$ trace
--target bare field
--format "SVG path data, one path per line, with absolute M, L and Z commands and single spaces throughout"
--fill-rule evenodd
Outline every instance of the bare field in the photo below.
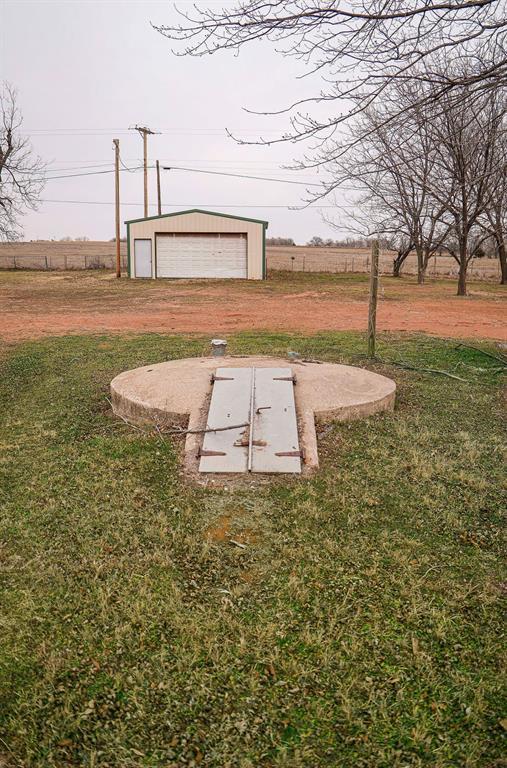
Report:
M 54 270 L 115 269 L 116 253 L 116 246 L 114 242 L 102 241 L 68 242 L 50 241 L 35 241 L 31 242 L 0 243 L 0 269 Z M 121 243 L 121 250 L 122 268 L 127 270 L 127 243 Z
M 115 243 L 106 241 L 70 242 L 43 242 L 0 243 L 0 269 L 60 270 L 113 269 L 115 265 Z M 282 247 L 268 246 L 266 250 L 268 270 L 338 273 L 342 272 L 364 273 L 369 271 L 370 253 L 368 249 L 319 248 L 303 246 Z M 470 276 L 482 280 L 499 280 L 499 261 L 485 258 L 472 263 L 469 272 Z M 455 277 L 457 273 L 457 264 L 451 256 L 441 256 L 431 260 L 428 270 L 428 277 Z M 388 251 L 381 254 L 380 267 L 383 274 L 391 274 L 394 253 Z M 403 267 L 403 275 L 415 275 L 417 270 L 416 257 L 413 253 L 406 261 Z M 122 269 L 127 269 L 127 252 L 126 243 L 121 243 Z
M 269 269 L 294 271 L 339 273 L 340 272 L 364 273 L 370 270 L 370 251 L 366 249 L 349 249 L 299 246 L 285 247 L 267 247 L 267 260 Z M 500 276 L 499 260 L 483 258 L 472 263 L 469 269 L 469 276 L 483 280 L 498 280 Z M 427 273 L 429 277 L 456 277 L 458 273 L 458 265 L 451 256 L 438 256 L 431 259 Z M 395 252 L 383 251 L 380 257 L 380 270 L 382 274 L 391 275 Z M 402 275 L 417 275 L 417 260 L 415 254 L 411 254 L 403 264 Z
M 313 333 L 338 330 L 365 331 L 367 324 L 368 300 L 368 275 L 272 272 L 267 281 L 188 280 L 154 281 L 117 280 L 111 273 L 103 271 L 43 272 L 5 271 L 0 274 L 0 337 L 7 341 L 69 334 L 142 332 L 227 334 L 242 330 Z M 419 287 L 413 277 L 396 278 L 381 276 L 377 326 L 380 331 L 413 331 L 455 338 L 481 338 L 507 341 L 505 302 L 506 288 L 491 282 L 470 282 L 468 297 L 457 297 L 455 283 L 448 280 L 433 280 Z

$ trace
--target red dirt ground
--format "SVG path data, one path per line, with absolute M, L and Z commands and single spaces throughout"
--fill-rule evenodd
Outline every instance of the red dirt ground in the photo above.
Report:
M 201 332 L 213 335 L 247 329 L 311 333 L 326 330 L 365 330 L 367 322 L 368 286 L 365 276 L 309 275 L 276 275 L 265 283 L 184 281 L 172 282 L 115 281 L 108 273 L 22 273 L 0 272 L 0 338 L 8 342 L 45 336 L 88 333 L 163 332 Z M 469 297 L 456 297 L 454 283 L 447 280 L 418 287 L 413 280 L 383 279 L 377 318 L 377 330 L 421 332 L 457 338 L 480 338 L 507 341 L 505 289 L 497 285 L 474 283 Z

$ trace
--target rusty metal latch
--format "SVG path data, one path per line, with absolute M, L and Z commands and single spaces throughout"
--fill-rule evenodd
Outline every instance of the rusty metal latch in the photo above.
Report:
M 213 373 L 211 376 L 211 381 L 212 385 L 215 381 L 233 381 L 235 377 L 231 377 L 217 376 Z
M 200 449 L 198 452 L 198 457 L 219 456 L 223 456 L 227 455 L 226 452 Z
M 273 381 L 291 381 L 295 386 L 297 382 L 297 381 L 295 373 L 291 376 L 287 377 L 273 377 Z
M 269 406 L 258 406 L 255 413 L 260 414 L 261 411 L 265 410 L 269 410 L 273 407 Z
M 296 457 L 300 458 L 304 463 L 305 461 L 305 455 L 303 450 L 295 450 L 293 451 L 281 452 L 277 452 L 273 455 L 280 457 Z
M 250 444 L 248 439 L 243 438 L 241 441 L 237 441 L 233 444 L 235 448 L 236 447 L 248 447 L 249 445 Z M 264 447 L 267 445 L 266 441 L 261 440 L 257 440 L 253 439 L 251 443 L 254 446 L 260 447 Z

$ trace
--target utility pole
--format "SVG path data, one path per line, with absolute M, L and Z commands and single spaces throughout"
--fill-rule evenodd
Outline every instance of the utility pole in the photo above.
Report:
M 158 214 L 160 217 L 161 213 L 161 197 L 160 176 L 160 169 L 159 162 L 157 159 L 156 164 L 157 184 L 157 188 L 158 210 Z
M 119 161 L 120 157 L 119 152 L 119 139 L 113 139 L 113 142 L 115 150 L 115 221 L 116 229 L 115 233 L 116 241 L 116 277 L 121 279 L 121 266 L 120 243 L 120 201 L 119 178 Z
M 368 322 L 368 358 L 375 358 L 376 328 L 376 318 L 378 289 L 379 267 L 379 241 L 376 239 L 372 241 L 371 261 L 370 284 Z
M 148 185 L 147 170 L 148 166 L 147 162 L 147 139 L 148 135 L 154 135 L 154 132 L 145 126 L 140 126 L 136 125 L 132 130 L 136 130 L 143 138 L 143 155 L 144 159 L 143 163 L 144 167 L 144 218 L 148 217 Z

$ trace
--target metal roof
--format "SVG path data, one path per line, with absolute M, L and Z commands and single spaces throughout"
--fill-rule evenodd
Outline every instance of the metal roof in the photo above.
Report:
M 268 222 L 264 220 L 260 220 L 248 217 L 234 215 L 201 209 L 194 208 L 192 209 L 165 214 L 139 218 L 125 221 L 124 223 L 127 224 L 160 219 L 165 218 L 193 213 L 199 213 L 246 221 L 262 224 L 266 227 L 268 226 Z

